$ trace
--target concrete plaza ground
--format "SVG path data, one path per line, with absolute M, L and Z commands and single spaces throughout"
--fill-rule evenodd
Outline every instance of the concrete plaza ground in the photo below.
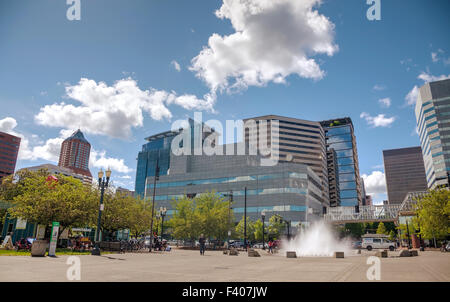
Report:
M 314 257 L 287 259 L 280 254 L 270 255 L 265 252 L 258 258 L 248 257 L 246 253 L 242 252 L 237 256 L 231 256 L 225 255 L 221 252 L 207 251 L 205 256 L 200 256 L 198 251 L 191 251 L 174 249 L 170 252 L 158 253 L 143 253 L 113 254 L 98 256 L 85 255 L 79 256 L 81 263 L 81 281 L 165 281 L 169 282 L 186 281 L 199 281 L 203 282 L 218 281 L 250 281 L 350 281 L 363 282 L 367 281 L 366 273 L 370 265 L 366 263 L 368 256 L 376 254 L 372 252 L 363 251 L 361 255 L 347 256 L 343 259 L 336 259 L 329 257 Z M 410 257 L 406 258 L 392 257 L 396 252 L 390 253 L 390 258 L 381 258 L 381 281 L 450 281 L 450 253 L 443 253 L 435 251 L 420 252 L 419 257 Z M 27 256 L 1 256 L 0 261 L 0 281 L 67 281 L 66 272 L 70 265 L 66 264 L 68 256 L 60 256 L 56 258 L 39 258 Z

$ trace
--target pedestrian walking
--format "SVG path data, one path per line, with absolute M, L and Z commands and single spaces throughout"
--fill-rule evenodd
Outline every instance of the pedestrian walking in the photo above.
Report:
M 269 253 L 273 254 L 273 242 L 271 238 L 268 243 L 269 249 Z
M 204 255 L 205 250 L 206 246 L 205 247 L 206 243 L 206 239 L 205 239 L 203 234 L 202 233 L 199 239 L 200 251 L 200 255 Z

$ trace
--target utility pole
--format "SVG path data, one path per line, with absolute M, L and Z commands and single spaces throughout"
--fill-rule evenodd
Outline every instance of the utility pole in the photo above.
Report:
M 152 208 L 151 219 L 150 238 L 150 245 L 149 252 L 153 251 L 152 250 L 153 238 L 153 228 L 154 214 L 155 198 L 156 186 L 156 182 L 159 178 L 159 153 L 158 151 L 158 156 L 156 161 L 155 172 L 153 188 Z
M 244 246 L 246 250 L 247 248 L 247 187 L 245 187 L 244 202 Z

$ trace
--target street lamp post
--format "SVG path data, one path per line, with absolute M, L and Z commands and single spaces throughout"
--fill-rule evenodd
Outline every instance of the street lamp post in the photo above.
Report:
M 159 181 L 159 152 L 158 155 L 155 166 L 155 171 L 153 189 L 152 207 L 151 218 L 150 237 L 150 243 L 149 252 L 151 252 L 154 239 L 153 236 L 153 229 L 154 213 L 155 199 L 156 187 L 156 183 L 158 179 Z
M 101 254 L 99 246 L 100 230 L 101 224 L 101 214 L 104 208 L 103 202 L 104 192 L 105 190 L 108 186 L 111 174 L 111 170 L 108 168 L 108 170 L 106 170 L 106 180 L 105 180 L 103 171 L 101 169 L 98 173 L 98 178 L 100 193 L 100 203 L 98 216 L 98 220 L 96 234 L 96 241 L 95 246 L 91 253 L 93 255 L 95 255 L 100 256 Z
M 245 187 L 244 198 L 244 246 L 247 251 L 247 218 L 247 187 Z
M 164 231 L 163 226 L 164 222 L 164 218 L 166 215 L 167 209 L 164 207 L 160 207 L 160 215 L 162 219 L 161 224 L 161 240 L 165 239 L 163 237 L 164 234 L 163 231 Z
M 408 220 L 406 218 L 407 237 L 408 235 L 408 249 L 412 248 L 411 247 L 410 235 L 408 223 Z
M 228 213 L 228 224 L 227 241 L 227 247 L 229 250 L 229 243 L 231 232 L 230 225 L 231 227 L 231 205 L 233 202 L 233 192 L 231 189 L 229 194 L 224 194 L 224 197 L 228 197 L 229 204 Z
M 266 216 L 265 211 L 264 209 L 261 213 L 262 221 L 262 245 L 263 245 L 262 249 L 265 250 L 265 243 L 264 239 L 265 231 L 265 214 Z
M 287 227 L 287 238 L 289 242 L 290 239 L 290 229 L 291 221 L 289 221 L 285 220 Z

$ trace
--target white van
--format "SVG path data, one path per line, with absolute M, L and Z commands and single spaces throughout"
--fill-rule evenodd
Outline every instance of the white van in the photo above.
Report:
M 388 236 L 387 235 L 375 234 L 367 234 L 362 236 L 362 248 L 367 249 L 369 252 L 373 249 L 389 249 L 390 251 L 394 251 L 396 246 L 395 242 L 388 240 Z

